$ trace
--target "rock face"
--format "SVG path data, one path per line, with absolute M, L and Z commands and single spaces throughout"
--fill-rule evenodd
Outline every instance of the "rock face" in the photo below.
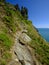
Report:
M 32 65 L 32 59 L 31 55 L 29 51 L 25 45 L 24 46 L 19 43 L 18 42 L 15 48 L 17 49 L 14 50 L 17 55 L 17 56 L 19 60 L 22 64 L 22 65 Z M 25 64 L 23 64 L 23 63 L 24 63 Z
M 31 39 L 26 33 L 22 33 L 22 35 L 20 37 L 21 42 L 25 43 L 29 43 L 31 40 Z
M 27 42 L 31 41 L 31 38 L 26 34 L 19 31 L 18 33 L 16 34 L 16 40 L 15 40 L 15 43 L 13 47 L 13 51 L 12 52 L 13 53 L 13 58 L 12 61 L 9 63 L 9 65 L 12 65 L 13 64 L 13 65 L 17 65 L 18 64 L 18 65 L 34 65 L 33 60 L 29 49 L 28 49 L 26 44 Z M 21 40 L 22 39 L 24 42 L 20 42 Z M 25 44 L 21 44 L 25 42 Z M 22 38 L 20 39 L 20 38 Z M 20 41 L 19 40 L 20 39 Z
M 9 3 L 7 3 L 0 1 L 0 65 L 49 65 L 49 45 L 41 36 L 38 32 L 37 30 L 34 26 L 31 21 L 27 19 L 27 20 L 22 17 L 21 12 L 22 11 L 17 11 L 13 5 Z M 12 59 L 11 57 L 12 54 Z

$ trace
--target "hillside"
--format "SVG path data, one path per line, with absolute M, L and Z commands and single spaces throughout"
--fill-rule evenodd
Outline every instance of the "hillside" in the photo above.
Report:
M 23 18 L 20 12 L 16 10 L 14 6 L 8 3 L 0 2 L 0 65 L 49 65 L 49 45 L 42 37 L 38 32 L 38 31 L 34 26 L 30 20 L 27 20 Z

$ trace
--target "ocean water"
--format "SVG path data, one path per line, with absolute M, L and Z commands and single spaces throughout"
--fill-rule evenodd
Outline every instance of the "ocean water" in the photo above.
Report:
M 49 42 L 49 28 L 38 28 L 38 30 L 42 37 L 48 42 Z

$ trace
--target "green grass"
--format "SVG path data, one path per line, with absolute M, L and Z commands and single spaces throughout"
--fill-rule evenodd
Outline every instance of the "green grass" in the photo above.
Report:
M 3 59 L 1 60 L 0 61 L 0 65 L 6 65 L 6 61 Z
M 10 38 L 11 37 L 9 37 L 4 33 L 0 33 L 0 41 L 2 42 L 1 45 L 2 45 L 7 49 L 9 50 L 11 48 L 12 42 Z
M 0 6 L 2 3 L 3 2 L 0 2 Z
M 44 65 L 49 65 L 49 44 L 41 37 L 42 36 L 38 34 L 38 31 L 34 28 L 35 27 L 31 25 L 31 23 L 28 24 L 25 20 L 26 25 L 27 23 L 27 28 L 28 32 L 25 34 L 29 35 L 29 38 L 30 36 L 32 40 L 30 44 L 29 45 L 34 49 L 35 53 L 35 55 L 36 59 Z M 28 20 L 28 22 L 29 22 L 29 21 Z
M 32 48 L 32 50 L 33 48 L 35 52 L 35 56 L 38 61 L 42 63 L 42 65 L 49 65 L 49 45 L 38 33 L 37 29 L 33 26 L 31 21 L 29 20 L 25 20 L 22 16 L 19 11 L 15 11 L 9 8 L 8 6 L 9 4 L 8 5 L 6 4 L 3 6 L 2 6 L 5 12 L 4 14 L 5 16 L 3 19 L 3 21 L 0 21 L 0 22 L 4 24 L 0 24 L 1 25 L 0 29 L 1 27 L 0 32 L 0 45 L 3 49 L 3 55 L 0 60 L 0 62 L 1 60 L 0 65 L 8 65 L 5 63 L 11 59 L 11 55 L 9 49 L 10 51 L 10 49 L 13 44 L 14 39 L 13 41 L 14 36 L 13 38 L 14 35 L 17 31 L 18 29 L 20 32 L 21 28 L 21 25 L 22 27 L 23 29 L 23 26 L 22 25 L 24 25 L 25 26 L 25 30 L 26 28 L 28 32 L 26 33 L 32 40 L 30 44 L 29 44 Z M 11 30 L 12 31 L 10 35 L 9 30 Z M 1 4 L 3 3 L 1 2 L 0 2 Z M 13 36 L 11 36 L 12 33 Z M 0 49 L 1 51 L 1 47 Z M 22 23 L 22 24 L 21 24 L 21 23 Z
M 6 51 L 3 56 L 3 58 L 7 60 L 8 61 L 10 61 L 12 57 L 12 55 L 8 52 Z
M 38 39 L 32 40 L 31 44 L 30 44 L 33 48 L 35 50 L 35 54 L 37 55 L 35 56 L 38 59 L 38 61 L 40 61 L 43 64 L 49 65 L 49 46 L 47 45 L 46 44 L 49 44 L 45 42 L 45 43 L 43 42 L 41 43 L 40 39 L 38 43 Z M 44 41 L 44 40 L 43 41 Z M 46 43 L 46 44 L 45 43 Z M 37 54 L 36 53 L 37 53 Z
M 12 30 L 10 31 L 16 32 L 16 27 L 15 23 L 12 18 L 13 17 L 5 16 L 4 18 L 6 26 L 10 29 Z

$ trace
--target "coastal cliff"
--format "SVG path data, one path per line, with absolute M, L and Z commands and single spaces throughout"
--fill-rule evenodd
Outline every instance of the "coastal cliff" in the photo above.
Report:
M 30 20 L 26 19 L 24 19 L 19 11 L 15 9 L 14 5 L 7 3 L 5 3 L 1 1 L 0 4 L 0 65 L 49 65 L 49 45 L 47 41 L 46 43 L 46 39 L 45 41 L 42 37 L 38 32 L 38 31 L 34 26 Z

